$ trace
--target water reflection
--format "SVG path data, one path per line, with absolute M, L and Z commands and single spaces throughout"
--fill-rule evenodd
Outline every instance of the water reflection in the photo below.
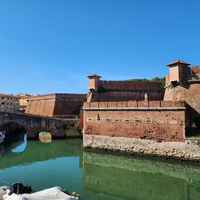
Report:
M 164 200 L 177 199 L 199 199 L 200 195 L 200 170 L 199 166 L 191 166 L 190 164 L 176 163 L 169 161 L 159 160 L 161 161 L 138 157 L 133 159 L 133 156 L 129 156 L 125 157 L 120 155 L 112 154 L 107 154 L 104 152 L 96 152 L 84 151 L 83 156 L 84 165 L 83 172 L 83 179 L 84 191 L 87 196 L 93 195 L 97 199 L 160 199 Z
M 39 141 L 27 141 L 27 145 L 23 152 L 19 153 L 13 153 L 13 149 L 9 147 L 5 149 L 4 153 L 0 159 L 0 185 L 7 185 L 11 184 L 15 182 L 21 182 L 26 185 L 31 185 L 34 190 L 39 190 L 58 185 L 70 191 L 81 191 L 82 187 L 82 172 L 80 164 L 80 159 L 82 156 L 81 140 L 72 140 L 68 141 L 64 140 L 56 140 L 50 143 L 42 143 Z
M 135 200 L 155 200 L 160 199 L 165 200 L 193 200 L 200 199 L 200 170 L 199 163 L 183 163 L 167 160 L 152 159 L 144 157 L 138 157 L 131 155 L 125 155 L 117 153 L 110 153 L 103 151 L 84 150 L 82 147 L 82 139 L 73 139 L 71 140 L 54 140 L 50 143 L 42 143 L 39 141 L 25 141 L 16 147 L 11 146 L 5 149 L 0 159 L 0 181 L 2 180 L 10 183 L 17 182 L 21 182 L 28 185 L 31 185 L 34 190 L 38 190 L 57 185 L 67 189 L 72 192 L 74 190 L 80 194 L 81 200 L 95 200 L 99 199 L 108 200 Z
M 23 141 L 20 141 L 13 144 L 13 146 L 16 146 L 12 149 L 10 150 L 15 153 L 19 153 L 24 151 L 27 145 L 27 134 L 24 134 L 24 138 Z
M 12 146 L 8 147 L 4 150 L 4 153 L 1 158 L 0 164 L 0 168 L 6 168 L 19 165 L 23 165 L 25 163 L 32 163 L 37 162 L 44 161 L 61 157 L 65 157 L 74 156 L 82 157 L 81 140 L 77 139 L 78 140 L 73 139 L 75 140 L 68 140 L 70 141 L 62 140 L 56 140 L 50 143 L 40 143 L 42 142 L 36 140 L 34 141 L 27 141 L 25 150 L 21 153 L 16 156 L 16 155 L 17 154 L 12 151 Z
M 0 159 L 4 153 L 5 149 L 3 144 L 0 144 Z

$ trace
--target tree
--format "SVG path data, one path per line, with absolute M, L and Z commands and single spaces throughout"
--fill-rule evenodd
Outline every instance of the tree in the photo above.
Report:
M 141 82 L 161 82 L 162 86 L 163 89 L 165 85 L 165 77 L 161 78 L 157 77 L 155 77 L 149 80 L 145 78 L 140 79 L 136 78 L 138 79 L 131 79 L 125 81 Z

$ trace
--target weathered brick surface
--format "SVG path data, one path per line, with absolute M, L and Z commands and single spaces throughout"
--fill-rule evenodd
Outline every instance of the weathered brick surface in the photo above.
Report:
M 182 104 L 182 102 L 176 104 L 169 104 L 172 102 L 165 102 L 168 107 L 160 107 L 157 109 L 154 107 L 148 107 L 148 101 L 138 102 L 137 107 L 127 107 L 125 106 L 127 102 L 108 102 L 109 106 L 103 106 L 103 104 L 98 104 L 102 106 L 98 108 L 96 104 L 93 108 L 94 103 L 88 104 L 84 104 L 83 111 L 84 109 L 84 134 L 93 135 L 101 135 L 115 137 L 126 137 L 133 138 L 152 139 L 158 141 L 184 141 L 185 129 L 185 108 Z
M 140 91 L 138 90 L 154 91 L 158 90 L 157 91 L 161 90 L 161 83 L 159 82 L 143 82 L 125 81 L 110 81 L 100 80 L 99 85 L 104 86 L 102 87 L 108 90 L 110 89 L 113 90 L 124 90 L 126 91 L 131 90 Z
M 192 72 L 194 76 L 200 78 L 200 66 L 195 66 L 191 67 Z
M 140 153 L 146 151 L 147 154 L 153 154 L 182 157 L 194 157 L 193 153 L 199 158 L 199 147 L 194 152 L 192 145 L 181 149 L 177 148 L 172 144 L 182 144 L 185 140 L 185 132 L 186 124 L 191 127 L 194 123 L 194 117 L 200 114 L 200 106 L 199 102 L 200 96 L 200 66 L 189 67 L 190 64 L 180 60 L 167 64 L 170 68 L 166 78 L 165 95 L 158 83 L 114 81 L 103 81 L 99 80 L 100 76 L 96 76 L 94 86 L 90 89 L 91 94 L 87 101 L 92 103 L 84 104 L 83 109 L 84 114 L 83 123 L 83 145 L 87 147 L 120 150 L 126 150 Z M 156 142 L 153 146 L 159 145 L 159 148 L 154 151 L 149 150 L 147 146 L 146 150 L 144 145 L 139 145 L 145 140 L 146 145 L 152 141 Z M 135 144 L 126 145 L 131 139 L 136 140 L 139 149 L 134 150 Z M 121 140 L 127 140 L 123 143 L 119 144 Z M 96 138 L 100 138 L 99 142 L 96 143 Z M 165 145 L 169 141 L 169 146 Z M 166 146 L 166 150 L 162 151 Z
M 93 91 L 93 94 L 92 101 L 96 102 L 99 101 L 125 101 L 132 100 L 130 101 L 136 100 L 140 101 L 145 100 L 145 95 L 148 94 L 149 96 L 149 100 L 162 100 L 163 98 L 163 94 L 162 92 L 154 91 L 150 91 L 139 90 L 135 91 L 107 91 L 100 93 Z M 146 84 L 148 84 L 147 82 Z
M 89 86 L 90 94 L 88 97 L 87 101 L 89 102 L 94 101 L 92 102 L 121 101 L 127 101 L 131 100 L 132 101 L 134 100 L 141 101 L 148 97 L 148 100 L 162 100 L 163 98 L 164 92 L 161 86 L 161 82 L 145 82 L 123 81 L 112 81 L 100 80 L 101 77 L 97 75 L 93 75 L 89 76 Z
M 84 94 L 46 94 L 48 95 L 43 95 L 33 96 L 29 98 L 29 101 L 26 109 L 26 113 L 39 115 L 46 116 L 51 116 L 64 117 L 68 116 L 79 115 L 80 113 L 80 109 L 82 106 L 84 101 L 86 101 L 86 95 Z
M 184 100 L 188 104 L 187 111 L 187 117 L 188 125 L 191 126 L 193 125 L 194 117 L 199 114 L 200 114 L 200 106 L 199 102 L 200 98 L 200 84 L 188 84 L 184 86 L 186 87 L 180 86 L 174 87 L 170 87 L 166 88 L 165 93 L 164 100 L 167 100 L 172 102 L 173 103 L 177 101 Z

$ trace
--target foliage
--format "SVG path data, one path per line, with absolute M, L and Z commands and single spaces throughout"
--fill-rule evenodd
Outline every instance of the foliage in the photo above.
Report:
M 163 89 L 165 85 L 165 77 L 161 78 L 157 77 L 155 77 L 149 80 L 145 78 L 139 79 L 131 79 L 126 81 L 140 82 L 161 82 L 162 86 Z
M 126 81 L 140 82 L 149 82 L 149 80 L 145 78 L 141 78 L 143 79 L 130 79 Z

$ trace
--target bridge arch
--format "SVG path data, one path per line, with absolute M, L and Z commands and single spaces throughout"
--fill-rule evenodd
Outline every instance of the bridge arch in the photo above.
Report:
M 4 146 L 7 146 L 15 142 L 23 140 L 24 136 L 26 132 L 26 131 L 25 127 L 21 126 L 19 123 L 11 121 L 12 122 L 7 122 L 0 125 L 0 132 L 1 130 L 4 134 L 5 132 L 6 137 L 4 139 Z
M 8 128 L 14 126 L 21 131 L 22 130 L 27 133 L 27 138 L 30 139 L 38 139 L 38 137 L 39 133 L 43 131 L 47 131 L 51 133 L 53 138 L 63 138 L 65 137 L 65 133 L 69 130 L 78 130 L 81 136 L 81 134 L 79 122 L 79 120 L 74 118 L 61 118 L 49 117 L 34 115 L 29 114 L 21 113 L 8 112 L 0 111 L 0 131 L 1 129 L 9 131 L 13 128 Z

